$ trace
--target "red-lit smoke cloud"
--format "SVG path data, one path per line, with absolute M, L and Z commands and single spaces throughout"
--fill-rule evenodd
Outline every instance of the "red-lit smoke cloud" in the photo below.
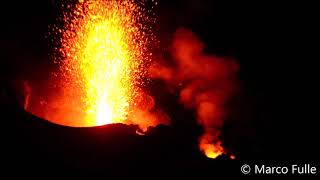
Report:
M 170 50 L 172 58 L 174 62 L 174 66 L 165 65 L 161 62 L 155 63 L 149 68 L 149 76 L 154 79 L 161 79 L 169 86 L 178 91 L 180 96 L 179 101 L 186 108 L 195 110 L 198 124 L 202 126 L 204 130 L 204 134 L 199 138 L 199 149 L 204 152 L 206 156 L 214 158 L 223 153 L 224 151 L 219 138 L 222 127 L 227 115 L 227 110 L 225 106 L 229 99 L 233 96 L 237 89 L 237 72 L 239 68 L 238 64 L 232 59 L 223 58 L 212 55 L 208 55 L 204 53 L 204 44 L 192 31 L 185 29 L 178 29 L 174 35 Z

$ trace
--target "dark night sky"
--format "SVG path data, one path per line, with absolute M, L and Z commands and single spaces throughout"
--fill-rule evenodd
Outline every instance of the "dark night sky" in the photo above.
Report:
M 234 58 L 239 62 L 240 66 L 239 78 L 241 83 L 242 91 L 235 100 L 231 120 L 227 122 L 223 134 L 226 146 L 232 148 L 244 160 L 278 160 L 284 159 L 291 160 L 298 160 L 319 159 L 316 136 L 317 129 L 315 123 L 318 119 L 312 115 L 314 107 L 309 101 L 315 98 L 310 85 L 318 82 L 311 79 L 315 77 L 315 71 L 311 70 L 312 64 L 318 57 L 315 45 L 311 44 L 316 42 L 315 15 L 314 11 L 301 4 L 284 3 L 268 1 L 264 2 L 257 1 L 249 2 L 223 0 L 166 0 L 159 3 L 159 27 L 161 46 L 165 49 L 169 42 L 174 31 L 179 27 L 186 27 L 194 31 L 205 43 L 207 52 Z M 10 84 L 16 79 L 27 78 L 45 81 L 50 69 L 49 50 L 48 39 L 45 38 L 49 24 L 53 23 L 58 9 L 57 2 L 46 0 L 38 1 L 8 2 L 1 6 L 1 56 L 1 78 L 5 81 L 3 91 L 12 94 Z M 130 167 L 134 162 L 147 163 L 157 162 L 157 167 L 174 162 L 178 167 L 185 162 L 177 155 L 179 150 L 184 151 L 185 155 L 196 154 L 192 148 L 194 142 L 188 142 L 185 137 L 183 142 L 178 142 L 179 132 L 186 133 L 189 127 L 178 120 L 188 117 L 178 114 L 174 128 L 159 128 L 155 135 L 142 138 L 130 137 L 134 145 L 126 145 L 126 148 L 132 148 L 138 151 L 137 144 L 141 143 L 146 149 L 147 154 L 130 152 L 133 156 L 126 161 L 124 157 L 120 160 L 115 159 L 112 161 L 119 161 L 119 166 L 123 163 L 129 163 L 124 167 Z M 12 96 L 8 95 L 10 103 L 6 102 L 5 92 L 2 99 L 8 110 L 1 120 L 6 123 L 1 127 L 8 130 L 3 132 L 7 143 L 3 147 L 10 147 L 13 142 L 13 147 L 26 148 L 30 154 L 35 155 L 39 147 L 38 142 L 48 140 L 42 138 L 35 140 L 36 135 L 44 132 L 39 128 L 45 125 L 21 125 L 17 119 L 28 116 L 19 111 L 23 115 L 18 115 Z M 189 162 L 195 159 L 198 166 L 210 169 L 208 162 L 194 155 L 194 159 L 186 158 Z M 44 134 L 53 138 L 52 143 L 59 144 L 50 132 L 62 133 L 65 131 L 55 127 Z M 192 139 L 196 139 L 198 128 L 193 129 L 194 134 L 186 135 Z M 152 151 L 158 153 L 154 161 L 150 159 Z M 28 161 L 28 153 L 20 155 L 22 159 Z M 177 168 L 178 172 L 196 166 Z M 70 140 L 74 138 L 73 132 L 68 132 Z M 26 134 L 31 135 L 26 139 L 18 139 Z M 126 142 L 121 135 L 116 135 L 122 142 Z M 109 151 L 115 154 L 120 146 Z M 169 137 L 173 139 L 170 143 L 163 140 Z M 16 156 L 12 153 L 8 155 L 3 152 L 3 156 Z M 53 162 L 52 157 L 48 161 L 40 162 Z M 49 140 L 48 147 L 53 147 Z M 72 161 L 66 157 L 65 152 L 63 158 Z M 201 171 L 199 167 L 194 171 Z M 103 153 L 100 150 L 94 153 Z M 64 151 L 63 148 L 56 151 Z M 199 165 L 203 161 L 205 165 Z

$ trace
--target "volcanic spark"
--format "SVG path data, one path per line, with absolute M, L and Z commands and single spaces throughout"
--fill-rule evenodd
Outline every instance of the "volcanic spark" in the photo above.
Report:
M 56 27 L 55 32 L 61 36 L 60 45 L 57 52 L 63 56 L 56 59 L 56 61 L 59 65 L 62 76 L 64 94 L 69 94 L 66 96 L 78 96 L 70 99 L 79 99 L 80 103 L 76 103 L 84 114 L 84 121 L 80 126 L 91 126 L 122 122 L 125 121 L 130 113 L 131 106 L 134 106 L 134 100 L 137 95 L 137 86 L 142 83 L 141 79 L 144 75 L 144 67 L 150 60 L 151 54 L 147 46 L 149 40 L 153 40 L 150 27 L 146 27 L 148 23 L 152 23 L 153 19 L 144 14 L 144 10 L 142 5 L 132 0 L 118 1 L 113 0 L 101 1 L 92 1 L 88 0 L 66 5 L 66 9 L 62 19 L 63 27 L 61 28 Z M 73 126 L 78 123 L 66 124 Z

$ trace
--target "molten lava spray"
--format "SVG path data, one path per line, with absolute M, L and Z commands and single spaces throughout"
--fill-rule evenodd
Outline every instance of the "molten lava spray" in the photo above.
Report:
M 149 18 L 144 16 L 142 7 L 129 0 L 123 1 L 118 1 L 110 0 L 108 1 L 83 1 L 78 3 L 71 13 L 64 16 L 65 28 L 62 34 L 62 52 L 65 58 L 62 62 L 61 70 L 65 73 L 66 79 L 71 78 L 71 82 L 65 82 L 74 84 L 77 91 L 81 91 L 81 99 L 85 115 L 85 120 L 87 125 L 100 125 L 125 121 L 128 117 L 130 108 L 138 95 L 137 86 L 141 83 L 140 78 L 144 75 L 143 67 L 150 59 L 147 48 L 148 38 L 152 39 L 152 35 L 147 36 L 148 29 L 143 26 L 140 21 L 144 18 Z
M 154 64 L 150 67 L 149 72 L 150 77 L 152 78 L 164 80 L 168 85 L 180 92 L 180 102 L 187 108 L 193 108 L 196 110 L 197 120 L 199 124 L 203 126 L 204 130 L 204 134 L 199 138 L 199 149 L 204 152 L 207 157 L 214 158 L 225 152 L 221 145 L 220 134 L 226 114 L 226 110 L 225 105 L 230 97 L 236 92 L 236 74 L 238 70 L 238 65 L 232 60 L 220 58 L 212 55 L 205 55 L 203 52 L 204 44 L 191 31 L 184 29 L 179 29 L 175 34 L 172 44 L 171 52 L 176 66 L 174 67 L 169 67 L 160 63 Z
M 115 123 L 138 124 L 142 130 L 146 130 L 148 126 L 153 126 L 163 122 L 169 121 L 161 111 L 155 109 L 153 99 L 143 90 L 144 86 L 144 81 L 147 70 L 146 69 L 151 62 L 152 48 L 156 46 L 157 41 L 153 32 L 153 26 L 156 21 L 156 17 L 152 10 L 153 6 L 148 7 L 148 12 L 142 2 L 131 0 L 118 1 L 114 0 L 106 0 L 102 1 L 90 0 L 81 0 L 74 2 L 66 2 L 63 5 L 63 15 L 49 33 L 56 44 L 54 50 L 54 58 L 59 70 L 54 73 L 53 83 L 56 88 L 55 93 L 46 102 L 46 108 L 39 108 L 42 112 L 36 112 L 38 115 L 56 123 L 71 126 L 94 126 Z
M 135 17 L 135 12 L 139 8 L 133 2 L 129 1 L 120 2 L 114 1 L 83 1 L 78 3 L 70 14 L 65 15 L 65 30 L 62 34 L 62 47 L 61 51 L 66 58 L 62 62 L 62 70 L 66 76 L 72 78 L 72 83 L 76 83 L 78 91 L 83 91 L 81 95 L 85 116 L 86 124 L 91 125 L 100 125 L 121 122 L 127 119 L 130 106 L 135 95 L 134 86 L 136 82 L 136 76 L 139 75 L 139 67 L 143 60 L 146 60 L 144 49 L 145 37 L 143 37 L 136 21 L 140 17 Z

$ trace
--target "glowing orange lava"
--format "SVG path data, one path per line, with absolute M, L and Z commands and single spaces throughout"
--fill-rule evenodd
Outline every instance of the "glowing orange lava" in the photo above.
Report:
M 61 37 L 58 52 L 62 57 L 55 58 L 60 68 L 59 76 L 63 77 L 61 81 L 64 100 L 66 96 L 71 101 L 78 100 L 75 103 L 79 111 L 82 115 L 75 113 L 69 117 L 62 117 L 63 119 L 67 118 L 77 119 L 77 123 L 70 120 L 65 120 L 62 124 L 73 126 L 93 126 L 114 123 L 122 123 L 127 120 L 137 95 L 137 86 L 142 83 L 141 79 L 144 75 L 144 67 L 150 60 L 151 53 L 149 52 L 147 47 L 148 41 L 153 40 L 150 27 L 147 27 L 148 23 L 152 23 L 153 19 L 145 15 L 143 5 L 131 0 L 118 1 L 114 0 L 100 1 L 79 1 L 75 4 L 67 4 L 62 20 L 63 22 L 63 27 L 54 29 L 55 34 Z
M 199 147 L 202 152 L 209 158 L 213 158 L 213 159 L 224 153 L 224 150 L 222 146 L 221 147 L 221 142 L 219 141 L 216 143 L 212 143 L 213 136 L 212 136 L 209 134 L 205 134 L 200 138 Z

